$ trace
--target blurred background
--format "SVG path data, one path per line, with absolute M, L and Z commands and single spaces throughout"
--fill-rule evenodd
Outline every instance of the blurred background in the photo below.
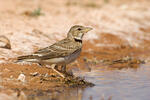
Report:
M 149 7 L 149 0 L 60 0 L 58 1 L 52 0 L 2 0 L 0 2 L 0 34 L 7 36 L 11 42 L 12 51 L 17 52 L 28 54 L 40 48 L 45 47 L 59 40 L 63 39 L 66 35 L 70 27 L 76 24 L 79 24 L 93 27 L 94 30 L 86 34 L 84 38 L 84 42 L 85 44 L 89 42 L 94 44 L 94 46 L 98 48 L 106 46 L 111 47 L 125 46 L 138 47 L 144 48 L 149 46 L 145 45 L 149 42 L 149 25 L 150 27 L 149 20 L 150 15 L 149 12 L 150 8 Z M 88 47 L 89 51 L 94 48 Z M 11 56 L 10 54 L 6 56 Z

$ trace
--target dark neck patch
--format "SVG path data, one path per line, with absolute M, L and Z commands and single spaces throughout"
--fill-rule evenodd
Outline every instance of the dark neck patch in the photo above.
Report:
M 81 40 L 74 38 L 75 41 L 81 43 L 82 43 L 82 40 Z

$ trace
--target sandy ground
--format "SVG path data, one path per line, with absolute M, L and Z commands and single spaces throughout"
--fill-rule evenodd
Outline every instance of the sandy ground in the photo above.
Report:
M 83 45 L 83 50 L 80 57 L 77 61 L 72 64 L 70 64 L 68 70 L 72 70 L 75 72 L 90 71 L 99 68 L 115 69 L 128 68 L 137 68 L 139 64 L 149 61 L 150 39 L 150 34 L 149 36 L 150 28 L 150 6 L 149 8 L 150 3 L 149 0 L 96 0 L 98 1 L 90 0 L 58 0 L 60 1 L 52 0 L 0 0 L 0 35 L 6 36 L 10 40 L 11 49 L 0 48 L 0 76 L 1 88 L 0 97 L 3 96 L 6 100 L 10 100 L 9 96 L 19 100 L 26 100 L 26 97 L 22 90 L 34 90 L 32 89 L 45 90 L 49 89 L 52 91 L 61 90 L 62 88 L 67 86 L 62 79 L 55 74 L 52 70 L 39 66 L 35 64 L 14 64 L 13 61 L 17 56 L 23 55 L 30 54 L 39 49 L 50 45 L 57 41 L 65 38 L 68 31 L 71 26 L 77 24 L 93 27 L 93 30 L 85 35 Z M 40 15 L 34 12 L 40 7 Z M 21 81 L 19 76 L 21 75 Z

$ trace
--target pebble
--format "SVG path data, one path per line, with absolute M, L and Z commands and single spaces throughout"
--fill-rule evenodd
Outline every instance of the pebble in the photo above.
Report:
M 25 82 L 25 80 L 26 76 L 22 73 L 18 76 L 17 80 L 22 81 L 20 82 Z

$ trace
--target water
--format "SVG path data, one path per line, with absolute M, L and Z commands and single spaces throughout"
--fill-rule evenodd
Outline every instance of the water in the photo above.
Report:
M 141 67 L 137 69 L 132 69 L 114 70 L 97 70 L 90 72 L 82 73 L 81 75 L 85 77 L 86 79 L 87 80 L 95 84 L 95 86 L 93 87 L 82 89 L 74 88 L 76 89 L 68 89 L 63 92 L 59 93 L 52 93 L 51 95 L 47 96 L 37 97 L 39 98 L 35 100 L 150 100 L 150 66 L 142 65 L 141 66 Z
M 91 100 L 100 100 L 100 98 L 104 98 L 107 99 L 108 97 L 112 97 L 112 100 L 150 100 L 150 68 L 147 66 L 140 66 L 142 67 L 136 70 L 135 69 L 117 70 L 110 71 L 98 72 L 100 71 L 94 72 L 96 74 L 91 76 L 89 72 L 86 76 L 90 75 L 89 76 L 91 77 L 86 78 L 96 84 L 96 86 L 94 87 L 85 89 L 83 99 L 81 100 L 88 100 L 88 96 L 92 96 L 93 99 Z M 88 95 L 86 96 L 84 95 Z

